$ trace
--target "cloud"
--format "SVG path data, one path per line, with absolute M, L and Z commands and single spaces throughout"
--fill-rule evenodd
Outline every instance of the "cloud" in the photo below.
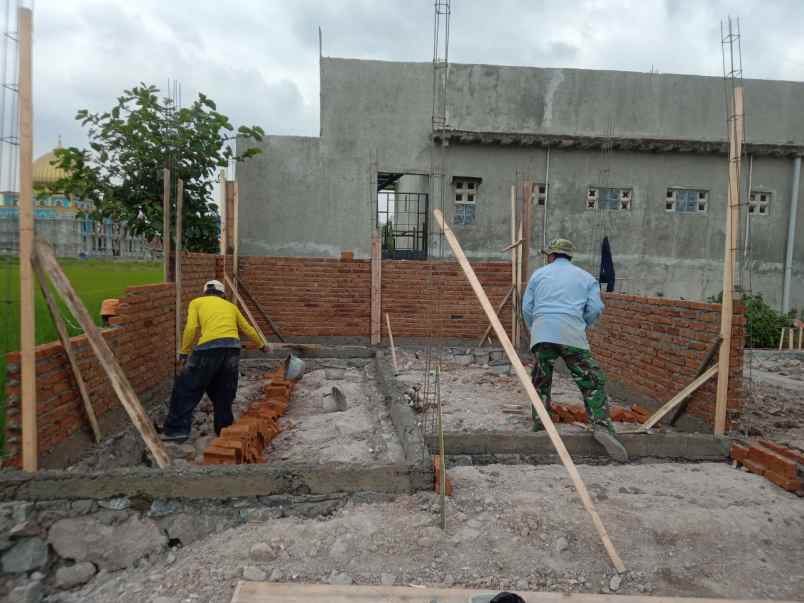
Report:
M 268 2 L 257 0 L 223 3 L 212 0 L 137 0 L 37 0 L 35 16 L 35 154 L 41 154 L 53 147 L 60 133 L 66 145 L 85 145 L 85 134 L 73 119 L 77 109 L 103 110 L 111 107 L 122 90 L 143 81 L 165 87 L 169 78 L 181 81 L 185 104 L 200 90 L 214 99 L 235 124 L 261 125 L 270 133 L 309 135 L 318 134 L 319 87 L 317 27 L 323 28 L 324 55 L 376 59 L 430 62 L 432 55 L 433 3 L 428 0 L 377 2 L 363 0 Z M 561 1 L 507 0 L 452 0 L 450 58 L 453 62 L 630 70 L 721 75 L 720 20 L 729 14 L 741 17 L 743 61 L 746 77 L 804 80 L 804 43 L 791 16 L 800 13 L 799 0 L 780 0 L 769 4 L 746 0 L 567 0 Z

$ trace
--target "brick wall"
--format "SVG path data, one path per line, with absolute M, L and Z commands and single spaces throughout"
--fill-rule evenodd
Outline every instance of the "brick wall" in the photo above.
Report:
M 720 305 L 678 300 L 651 298 L 614 294 L 604 294 L 606 309 L 600 321 L 590 332 L 590 340 L 594 354 L 611 379 L 615 379 L 632 389 L 660 402 L 667 401 L 695 378 L 696 371 L 710 344 L 719 335 L 720 321 Z M 742 388 L 742 368 L 745 331 L 745 319 L 742 306 L 736 303 L 733 326 L 728 405 L 728 414 L 730 418 L 742 409 L 744 394 Z M 690 398 L 689 413 L 713 424 L 715 396 L 717 378 L 713 377 Z
M 278 326 L 284 336 L 370 336 L 371 261 L 300 258 L 242 257 L 239 264 L 240 279 Z M 444 337 L 479 338 L 487 325 L 484 313 L 459 266 L 453 262 L 401 261 L 384 261 L 382 269 L 382 289 L 383 337 L 387 337 L 384 314 L 389 313 L 394 335 L 398 337 L 435 335 Z M 510 263 L 486 262 L 473 265 L 495 308 L 510 288 Z M 265 334 L 271 334 L 270 327 L 254 306 L 250 307 Z M 510 325 L 510 303 L 503 311 L 503 324 Z
M 120 304 L 120 315 L 112 320 L 114 327 L 101 331 L 138 395 L 146 399 L 172 377 L 175 348 L 175 290 L 172 282 L 128 288 Z M 80 395 L 74 381 L 71 368 L 61 343 L 53 342 L 36 347 L 38 438 L 40 456 L 45 454 L 80 429 L 89 430 Z M 82 375 L 87 385 L 94 410 L 99 419 L 120 404 L 105 373 L 98 363 L 84 335 L 70 339 L 79 359 Z M 6 408 L 6 459 L 3 465 L 20 466 L 20 354 L 15 352 L 7 355 Z M 202 254 L 188 254 L 183 263 L 183 306 L 200 293 L 204 281 L 215 277 L 215 256 Z

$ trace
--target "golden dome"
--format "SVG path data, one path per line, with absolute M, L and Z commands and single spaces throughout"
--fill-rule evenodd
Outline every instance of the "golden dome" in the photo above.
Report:
M 55 149 L 41 156 L 34 161 L 32 167 L 33 188 L 42 188 L 57 181 L 65 177 L 69 174 L 64 170 L 51 164 L 56 160 Z M 60 144 L 57 148 L 61 148 Z

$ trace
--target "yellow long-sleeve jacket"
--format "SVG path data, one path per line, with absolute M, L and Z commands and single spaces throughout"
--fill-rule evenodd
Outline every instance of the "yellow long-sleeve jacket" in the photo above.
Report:
M 191 301 L 188 308 L 187 322 L 184 329 L 180 354 L 187 355 L 191 353 L 198 329 L 202 330 L 198 339 L 199 347 L 213 340 L 224 339 L 239 339 L 239 333 L 243 332 L 260 346 L 267 344 L 243 316 L 236 306 L 223 298 L 215 295 L 204 295 Z

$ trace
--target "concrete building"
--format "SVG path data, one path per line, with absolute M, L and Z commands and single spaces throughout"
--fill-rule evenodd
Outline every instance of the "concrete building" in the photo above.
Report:
M 528 179 L 540 185 L 533 216 L 533 248 L 558 235 L 575 240 L 580 264 L 597 274 L 603 236 L 611 242 L 618 279 L 617 291 L 701 300 L 721 290 L 728 177 L 726 103 L 722 78 L 646 73 L 452 64 L 449 68 L 446 130 L 432 132 L 432 64 L 321 58 L 321 131 L 319 137 L 267 136 L 262 143 L 264 153 L 238 168 L 241 254 L 250 255 L 338 256 L 342 250 L 354 250 L 356 257 L 369 257 L 372 228 L 393 222 L 393 247 L 387 257 L 437 257 L 445 251 L 430 212 L 441 200 L 434 199 L 428 177 L 434 140 L 446 144 L 446 215 L 471 259 L 508 259 L 500 249 L 510 241 L 510 186 Z M 804 307 L 804 245 L 800 244 L 804 207 L 798 203 L 796 227 L 789 241 L 790 207 L 801 192 L 792 190 L 804 145 L 804 83 L 745 80 L 746 146 L 742 173 L 745 191 L 738 247 L 744 250 L 746 222 L 750 219 L 749 258 L 740 269 L 743 287 L 762 294 L 775 307 L 781 304 L 787 245 L 794 246 L 790 270 L 792 307 Z M 530 265 L 540 265 L 536 252 Z

